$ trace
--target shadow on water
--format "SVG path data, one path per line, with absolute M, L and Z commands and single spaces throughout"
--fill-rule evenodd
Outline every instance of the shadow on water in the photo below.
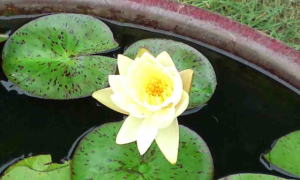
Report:
M 215 94 L 209 102 L 201 110 L 179 117 L 180 123 L 196 131 L 207 143 L 211 151 L 214 161 L 216 177 L 242 172 L 252 172 L 271 173 L 260 162 L 260 154 L 268 149 L 274 140 L 292 131 L 300 129 L 300 105 L 299 90 L 292 88 L 295 92 L 278 82 L 262 73 L 260 69 L 253 69 L 254 66 L 238 58 L 228 57 L 226 53 L 219 53 L 204 44 L 193 41 L 167 33 L 155 32 L 124 24 L 115 23 L 106 21 L 112 30 L 121 47 L 113 52 L 104 52 L 108 55 L 114 56 L 135 41 L 146 38 L 165 38 L 177 40 L 188 44 L 196 48 L 210 60 L 216 72 L 218 84 Z M 3 87 L 0 87 L 0 163 L 4 164 L 25 154 L 52 154 L 55 161 L 71 156 L 72 150 L 78 142 L 75 140 L 91 128 L 107 122 L 123 120 L 123 115 L 97 104 L 96 100 L 89 97 L 75 100 L 62 101 L 46 100 L 34 98 L 24 95 L 18 95 L 15 90 L 8 91 Z M 12 31 L 34 18 L 34 16 L 20 16 L 10 18 L 0 17 L 1 32 Z M 5 76 L 0 71 L 0 79 L 6 81 Z

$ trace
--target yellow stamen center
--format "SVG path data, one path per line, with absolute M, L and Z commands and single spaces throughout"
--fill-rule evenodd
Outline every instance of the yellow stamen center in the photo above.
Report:
M 158 105 L 164 102 L 167 98 L 171 96 L 173 89 L 173 83 L 171 79 L 168 76 L 160 74 L 160 77 L 154 75 L 154 76 L 148 78 L 144 86 L 145 90 L 145 99 L 149 104 L 154 105 Z
M 130 81 L 130 86 L 135 88 L 132 89 L 136 92 L 133 92 L 138 101 L 150 105 L 161 105 L 166 100 L 171 97 L 174 89 L 174 84 L 173 80 L 170 76 L 170 75 L 163 71 L 163 69 L 155 64 L 154 62 L 150 61 L 148 62 L 140 61 L 140 63 L 136 68 L 132 69 L 129 75 Z
M 146 90 L 147 94 L 151 95 L 152 96 L 162 96 L 163 93 L 167 86 L 168 86 L 166 82 L 165 82 L 160 79 L 152 79 L 151 81 L 150 79 L 150 83 L 149 81 L 146 87 Z

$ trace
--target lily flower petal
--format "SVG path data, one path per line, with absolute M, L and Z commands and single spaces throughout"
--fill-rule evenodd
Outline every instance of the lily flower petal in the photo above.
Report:
M 140 58 L 139 59 L 140 61 L 144 61 L 150 63 L 155 63 L 153 64 L 158 63 L 156 60 L 156 59 L 152 54 L 148 52 L 144 52 Z
M 127 86 L 127 80 L 125 76 L 119 75 L 109 75 L 109 83 L 113 92 L 113 94 L 111 97 L 111 98 L 115 105 L 116 105 L 133 115 L 140 118 L 141 117 L 143 117 L 143 114 L 148 111 L 144 108 L 145 107 L 139 105 L 134 102 L 134 98 L 132 98 L 129 96 L 128 95 L 128 89 L 131 88 Z
M 92 94 L 92 97 L 99 101 L 100 102 L 104 105 L 114 110 L 115 111 L 119 112 L 123 114 L 128 114 L 128 112 L 126 112 L 126 111 L 122 109 L 118 106 L 112 101 L 111 96 L 113 94 L 113 90 L 112 92 L 111 88 L 104 88 L 106 89 L 102 89 L 97 91 Z
M 193 74 L 193 70 L 191 69 L 187 69 L 182 71 L 181 70 L 180 74 L 182 81 L 183 85 L 183 89 L 187 92 L 189 92 L 191 87 L 192 80 Z
M 121 93 L 126 96 L 127 95 L 122 93 L 125 93 L 123 85 L 124 81 L 126 81 L 126 77 L 121 75 L 109 75 L 108 80 L 111 88 L 114 93 Z
M 169 127 L 163 129 L 159 129 L 159 130 L 155 139 L 157 144 L 161 151 L 169 162 L 173 164 L 175 164 L 177 160 L 178 151 L 179 143 L 179 131 L 178 122 L 176 118 Z
M 172 78 L 174 83 L 174 89 L 169 101 L 167 99 L 165 103 L 167 103 L 167 104 L 171 102 L 174 104 L 176 104 L 180 101 L 182 92 L 183 90 L 183 83 L 181 77 L 179 73 L 176 69 L 177 68 L 166 68 L 171 75 Z
M 174 67 L 176 68 L 174 63 L 172 59 L 169 54 L 165 51 L 164 51 L 160 53 L 156 58 L 160 64 L 166 67 Z
M 150 51 L 145 48 L 140 48 L 137 53 L 136 58 L 139 58 L 140 57 L 146 52 L 150 54 L 151 54 Z
M 168 108 L 164 108 L 154 113 L 151 118 L 153 123 L 154 123 L 153 125 L 159 128 L 165 128 L 169 126 L 172 122 L 174 120 L 175 114 L 175 108 L 173 107 L 166 107 Z
M 133 61 L 133 60 L 123 55 L 119 54 L 118 57 L 118 67 L 120 75 L 126 75 L 128 71 L 128 69 L 132 63 Z
M 140 124 L 141 126 L 142 120 L 143 119 L 136 118 L 132 116 L 128 116 L 125 120 L 120 129 L 116 138 L 116 143 L 119 144 L 124 144 L 132 142 L 137 140 L 137 135 Z
M 133 102 L 133 100 L 125 96 L 123 96 L 119 94 L 113 94 L 111 97 L 112 102 L 119 107 L 123 107 L 121 108 L 128 112 L 128 114 L 132 115 L 138 118 L 143 118 L 145 115 L 147 111 L 141 106 L 138 105 Z
M 144 119 L 140 127 L 139 128 L 137 136 L 137 143 L 138 149 L 141 155 L 143 155 L 148 149 L 152 143 L 156 136 L 158 131 L 157 127 L 153 126 L 153 124 L 151 121 L 151 119 Z
M 109 75 L 109 78 L 108 78 L 110 86 L 113 92 L 112 100 L 117 106 L 121 107 L 130 113 L 144 112 L 146 111 L 145 108 L 144 108 L 136 103 L 136 99 L 134 96 L 135 94 L 133 93 L 134 88 L 138 85 L 133 86 L 135 85 L 130 86 L 132 80 L 130 81 L 126 80 L 129 79 L 125 76 L 119 75 Z
M 183 113 L 187 108 L 189 103 L 189 96 L 187 92 L 183 91 L 182 94 L 181 100 L 179 102 L 175 107 L 176 111 L 176 117 Z

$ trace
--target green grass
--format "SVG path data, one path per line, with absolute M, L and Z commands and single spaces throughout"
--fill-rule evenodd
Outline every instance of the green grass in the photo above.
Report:
M 176 0 L 183 3 L 189 4 L 215 12 L 228 17 L 241 23 L 247 25 L 265 33 L 275 38 L 284 42 L 291 47 L 300 50 L 300 0 Z

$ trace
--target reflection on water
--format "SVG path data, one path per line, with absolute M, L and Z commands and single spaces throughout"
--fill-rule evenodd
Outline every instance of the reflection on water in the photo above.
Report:
M 20 95 L 25 94 L 27 93 L 23 91 L 11 82 L 9 81 L 7 81 L 1 80 L 0 83 L 3 87 L 4 88 L 9 92 L 11 91 L 15 91 Z

